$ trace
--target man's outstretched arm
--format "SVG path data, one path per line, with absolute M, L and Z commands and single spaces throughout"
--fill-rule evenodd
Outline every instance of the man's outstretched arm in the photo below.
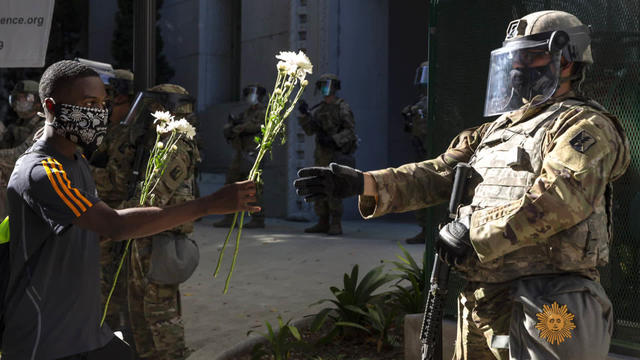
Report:
M 249 204 L 256 202 L 256 188 L 254 183 L 249 181 L 226 185 L 215 193 L 184 203 L 164 208 L 152 207 L 131 208 L 119 210 L 112 209 L 103 202 L 99 202 L 90 208 L 74 221 L 74 225 L 96 232 L 115 241 L 149 236 L 169 229 L 204 216 L 214 214 L 227 214 L 239 211 L 257 212 L 261 208 Z

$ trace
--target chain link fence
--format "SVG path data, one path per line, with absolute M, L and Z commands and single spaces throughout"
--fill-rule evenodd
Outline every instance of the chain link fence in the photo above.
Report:
M 625 176 L 614 184 L 614 235 L 609 265 L 601 269 L 602 282 L 614 305 L 615 328 L 613 346 L 640 352 L 640 310 L 637 303 L 640 290 L 640 188 L 640 2 L 636 0 L 487 0 L 431 0 L 432 24 L 431 65 L 435 70 L 431 92 L 433 103 L 432 133 L 432 155 L 441 152 L 459 131 L 492 120 L 482 117 L 486 87 L 490 51 L 501 46 L 509 22 L 532 12 L 550 9 L 567 11 L 577 16 L 584 23 L 592 26 L 592 48 L 595 64 L 588 69 L 587 78 L 582 87 L 585 94 L 601 103 L 621 120 L 631 144 L 632 162 Z M 455 295 L 448 298 L 447 313 L 452 316 L 456 314 Z M 440 220 L 436 215 L 446 212 L 444 208 L 433 211 L 432 224 Z M 452 285 L 462 286 L 461 279 L 452 279 Z

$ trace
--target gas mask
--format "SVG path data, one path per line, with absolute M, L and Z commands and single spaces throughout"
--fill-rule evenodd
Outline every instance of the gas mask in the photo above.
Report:
M 246 102 L 251 105 L 254 105 L 262 101 L 262 99 L 266 93 L 266 90 L 262 87 L 258 85 L 251 85 L 243 88 L 243 95 Z
M 107 131 L 109 112 L 108 110 L 84 107 L 66 104 L 56 104 L 54 112 L 54 118 L 53 122 L 47 124 L 51 126 L 56 134 L 65 138 L 83 148 L 86 153 L 92 153 L 101 143 Z

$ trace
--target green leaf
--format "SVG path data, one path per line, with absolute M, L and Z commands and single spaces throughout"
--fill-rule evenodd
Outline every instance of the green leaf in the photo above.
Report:
M 351 322 L 336 322 L 335 325 L 338 326 L 343 326 L 357 328 L 367 332 L 367 333 L 371 333 L 371 331 L 365 327 L 359 324 Z
M 253 140 L 254 140 L 254 143 L 259 144 L 261 143 L 261 138 L 259 136 L 255 136 Z
M 299 341 L 301 341 L 301 336 L 298 330 L 295 326 L 291 325 L 288 325 L 288 328 L 291 333 L 295 339 L 296 338 Z

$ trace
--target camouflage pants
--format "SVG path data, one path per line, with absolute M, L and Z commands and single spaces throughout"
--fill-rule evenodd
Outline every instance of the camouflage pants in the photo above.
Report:
M 253 165 L 255 158 L 242 152 L 236 151 L 226 175 L 225 184 L 246 180 Z M 256 198 L 257 196 L 257 203 L 261 205 L 263 188 L 262 184 L 258 184 Z M 264 219 L 264 208 L 260 212 L 250 214 L 256 219 Z
M 118 277 L 116 285 L 108 306 L 105 322 L 115 331 L 130 328 L 128 317 L 127 290 L 128 271 L 129 265 L 126 258 Z M 126 242 L 119 242 L 103 241 L 101 237 L 100 248 L 100 257 L 101 271 L 100 275 L 101 285 L 101 292 L 104 306 L 106 300 L 112 287 L 115 276 L 121 257 L 122 252 L 121 249 L 125 246 Z
M 509 349 L 494 349 L 490 347 L 493 335 L 508 335 L 511 317 L 512 302 L 510 294 L 511 284 L 480 284 L 469 283 L 459 295 L 458 302 L 457 336 L 455 350 L 454 359 L 459 360 L 500 360 L 509 359 Z
M 577 275 L 563 274 L 559 275 L 535 276 L 518 279 L 508 283 L 493 284 L 469 283 L 460 294 L 458 305 L 458 318 L 456 346 L 454 359 L 570 359 L 601 360 L 607 358 L 613 327 L 612 306 L 603 288 L 598 282 Z
M 343 203 L 342 199 L 335 199 L 331 198 L 329 199 L 314 201 L 314 207 L 315 213 L 321 218 L 328 219 L 330 216 L 333 217 L 341 218 L 343 213 Z M 336 157 L 336 151 L 325 147 L 317 146 L 314 154 L 315 166 L 328 166 Z
M 185 359 L 188 354 L 184 336 L 184 326 L 180 315 L 179 290 L 178 285 L 167 285 L 155 284 L 148 281 L 145 275 L 149 271 L 152 238 L 135 239 L 131 250 L 131 263 L 129 289 L 129 308 L 132 330 L 138 355 L 142 359 L 167 360 L 178 360 Z

